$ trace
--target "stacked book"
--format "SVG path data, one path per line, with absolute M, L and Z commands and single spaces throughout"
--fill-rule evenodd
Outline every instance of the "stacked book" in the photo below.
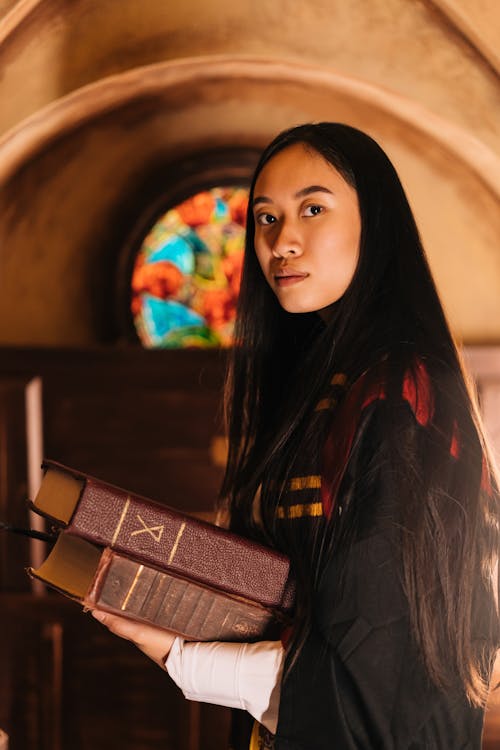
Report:
M 36 512 L 46 517 L 58 530 L 57 539 L 48 556 L 38 569 L 29 568 L 28 573 L 89 608 L 98 608 L 165 628 L 192 640 L 247 641 L 266 637 L 288 620 L 293 604 L 294 587 L 290 575 L 288 559 L 280 553 L 218 527 L 51 461 L 44 461 L 44 475 L 40 489 L 31 507 Z

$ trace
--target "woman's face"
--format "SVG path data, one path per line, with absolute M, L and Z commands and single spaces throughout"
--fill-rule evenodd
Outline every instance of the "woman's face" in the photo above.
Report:
M 361 221 L 356 191 L 350 186 L 336 169 L 317 152 L 301 144 L 295 144 L 286 148 L 269 160 L 260 173 L 256 182 L 252 207 L 255 220 L 255 251 L 265 277 L 283 308 L 290 313 L 319 312 L 323 317 L 328 318 L 328 308 L 342 296 L 351 282 L 358 262 L 361 227 Z

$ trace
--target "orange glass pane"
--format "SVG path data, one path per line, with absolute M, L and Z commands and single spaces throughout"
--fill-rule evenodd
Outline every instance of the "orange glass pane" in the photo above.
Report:
M 152 348 L 231 346 L 244 249 L 244 238 L 248 192 L 243 186 L 219 187 L 198 193 L 168 211 L 158 219 L 145 238 L 136 257 L 131 284 L 131 307 L 135 326 L 143 347 Z

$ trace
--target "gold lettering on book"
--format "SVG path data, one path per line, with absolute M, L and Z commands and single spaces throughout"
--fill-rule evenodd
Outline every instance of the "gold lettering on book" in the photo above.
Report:
M 129 536 L 134 536 L 145 533 L 149 533 L 152 538 L 157 542 L 160 542 L 164 529 L 164 525 L 154 526 L 148 527 L 144 521 L 138 513 L 136 518 L 139 520 L 143 527 L 142 529 L 138 529 L 132 532 Z
M 178 545 L 183 534 L 186 526 L 186 522 L 183 522 L 180 527 L 178 532 L 173 546 L 168 559 L 168 564 L 171 564 L 174 558 Z
M 124 520 L 126 516 L 130 502 L 130 495 L 128 495 L 122 512 L 118 523 L 111 541 L 111 547 L 114 545 L 118 536 Z
M 133 591 L 135 587 L 144 568 L 144 565 L 140 565 L 137 571 L 133 581 L 121 606 L 121 610 L 125 610 L 128 602 Z

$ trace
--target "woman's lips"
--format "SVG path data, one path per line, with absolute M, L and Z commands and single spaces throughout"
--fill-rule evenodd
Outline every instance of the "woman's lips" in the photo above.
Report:
M 274 276 L 276 284 L 280 287 L 285 287 L 293 285 L 302 281 L 307 278 L 307 274 L 295 275 L 292 274 L 284 276 Z

